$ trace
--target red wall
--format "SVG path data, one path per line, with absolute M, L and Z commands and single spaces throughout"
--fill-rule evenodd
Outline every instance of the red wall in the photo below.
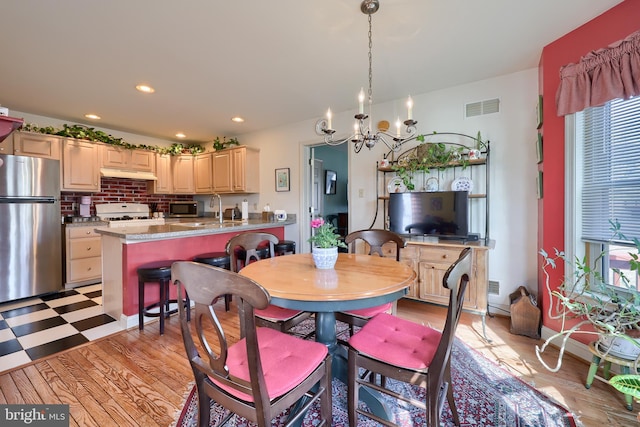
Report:
M 538 247 L 551 254 L 555 248 L 564 250 L 564 117 L 558 117 L 555 102 L 556 92 L 559 85 L 559 71 L 562 65 L 576 62 L 589 51 L 596 50 L 619 40 L 640 29 L 640 0 L 626 0 L 580 27 L 543 48 L 539 69 L 539 82 L 543 99 L 543 124 L 542 128 L 544 148 L 543 153 L 543 163 L 539 166 L 543 173 L 543 197 L 538 204 L 539 222 Z M 558 323 L 548 318 L 549 299 L 544 281 L 544 274 L 540 271 L 538 275 L 538 291 L 542 297 L 543 317 L 543 324 L 555 330 L 559 329 Z M 551 272 L 551 285 L 557 287 L 563 276 L 563 266 L 559 266 Z M 591 340 L 587 337 L 576 336 L 576 339 L 586 342 Z M 539 258 L 539 270 L 541 265 Z

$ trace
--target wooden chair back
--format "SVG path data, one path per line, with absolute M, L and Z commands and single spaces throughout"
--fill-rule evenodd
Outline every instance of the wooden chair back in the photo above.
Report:
M 396 244 L 396 260 L 399 261 L 400 257 L 400 249 L 405 247 L 405 240 L 399 235 L 391 231 L 380 229 L 368 229 L 366 230 L 361 230 L 350 233 L 345 237 L 345 243 L 349 246 L 351 254 L 356 252 L 356 241 L 360 239 L 366 242 L 370 246 L 369 255 L 377 254 L 382 257 L 384 257 L 382 247 L 385 243 L 392 242 Z
M 274 245 L 278 243 L 279 241 L 278 237 L 270 233 L 258 232 L 247 232 L 235 236 L 228 241 L 227 246 L 227 252 L 229 252 L 232 271 L 237 272 L 244 266 L 253 261 L 262 259 L 258 252 L 258 248 L 266 242 L 268 246 L 269 252 L 268 257 L 274 257 Z M 235 249 L 239 247 L 245 250 L 245 258 L 239 260 Z
M 199 263 L 185 262 L 175 262 L 172 267 L 172 279 L 178 287 L 179 298 L 184 296 L 185 290 L 195 305 L 195 312 L 190 323 L 187 321 L 186 310 L 179 304 L 180 322 L 184 345 L 194 374 L 198 391 L 204 391 L 215 399 L 221 398 L 231 407 L 233 412 L 241 413 L 246 405 L 231 396 L 217 397 L 221 392 L 211 385 L 208 377 L 253 397 L 257 407 L 269 407 L 269 400 L 264 380 L 259 354 L 254 316 L 254 308 L 266 308 L 270 300 L 269 294 L 263 287 L 252 280 L 227 270 Z M 227 366 L 228 349 L 230 344 L 211 302 L 226 294 L 231 294 L 242 308 L 239 312 L 243 318 L 247 346 L 249 369 L 251 381 L 247 382 L 230 376 Z M 196 339 L 200 345 L 196 347 Z M 193 324 L 193 331 L 189 324 Z

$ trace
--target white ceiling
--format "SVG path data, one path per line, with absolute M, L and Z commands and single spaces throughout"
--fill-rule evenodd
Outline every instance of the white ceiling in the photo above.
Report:
M 0 65 L 0 104 L 14 110 L 52 117 L 68 121 L 174 140 L 175 132 L 184 131 L 189 141 L 210 141 L 217 136 L 232 136 L 323 116 L 328 106 L 337 112 L 355 109 L 357 92 L 367 85 L 367 17 L 360 12 L 360 0 L 278 0 L 274 1 L 156 0 L 3 0 L 0 21 L 3 37 Z M 543 47 L 617 4 L 622 0 L 380 0 L 380 9 L 373 17 L 373 100 L 378 103 L 536 67 Z M 133 88 L 142 81 L 156 88 L 155 94 L 143 95 Z M 90 122 L 82 116 L 88 112 L 102 116 L 100 122 Z M 238 125 L 229 120 L 234 115 L 244 116 L 247 122 Z

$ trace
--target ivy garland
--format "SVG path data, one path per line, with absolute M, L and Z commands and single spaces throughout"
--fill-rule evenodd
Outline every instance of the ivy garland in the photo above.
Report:
M 57 129 L 51 126 L 42 127 L 28 123 L 22 126 L 22 130 L 39 133 L 66 137 L 104 143 L 128 149 L 140 149 L 154 151 L 160 154 L 179 155 L 185 153 L 190 153 L 193 155 L 201 153 L 205 151 L 204 147 L 198 144 L 185 145 L 180 143 L 175 143 L 168 147 L 153 146 L 141 144 L 137 145 L 126 142 L 121 138 L 117 138 L 102 131 L 83 125 L 71 125 L 63 124 L 63 129 Z

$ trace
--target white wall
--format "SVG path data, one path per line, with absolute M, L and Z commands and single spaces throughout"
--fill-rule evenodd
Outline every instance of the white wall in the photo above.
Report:
M 421 95 L 414 95 L 414 119 L 418 121 L 418 133 L 445 132 L 457 132 L 474 135 L 480 130 L 483 138 L 491 141 L 491 162 L 490 237 L 495 240 L 495 249 L 489 253 L 489 278 L 500 283 L 500 295 L 489 295 L 490 306 L 505 309 L 509 307 L 509 294 L 523 284 L 536 293 L 537 225 L 537 204 L 535 182 L 537 172 L 535 146 L 537 132 L 535 126 L 535 108 L 537 100 L 537 68 Z M 259 204 L 270 203 L 272 207 L 297 214 L 300 226 L 305 226 L 301 198 L 303 146 L 322 141 L 314 132 L 315 119 L 274 129 L 239 136 L 241 143 L 261 147 L 261 188 Z M 373 220 L 376 207 L 376 163 L 388 150 L 380 144 L 370 151 L 365 148 L 359 153 L 349 152 L 349 192 L 350 230 L 368 228 Z M 500 98 L 500 113 L 464 119 L 464 104 L 494 98 Z M 403 100 L 373 106 L 373 121 L 386 120 L 393 124 L 397 116 L 404 118 L 406 113 Z M 274 187 L 274 169 L 284 167 L 291 168 L 291 192 L 276 193 Z M 354 110 L 333 115 L 333 127 L 346 133 L 352 128 Z M 299 240 L 299 229 L 287 229 L 287 238 Z M 376 226 L 381 227 L 383 219 L 379 214 Z M 364 197 L 358 197 L 361 189 Z M 324 113 L 319 111 L 318 118 Z

